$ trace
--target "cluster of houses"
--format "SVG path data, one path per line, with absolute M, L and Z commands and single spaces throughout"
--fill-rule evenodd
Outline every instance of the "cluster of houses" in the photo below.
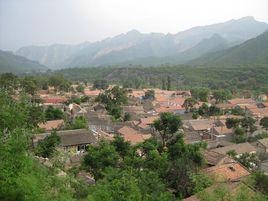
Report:
M 205 141 L 207 144 L 207 149 L 204 154 L 204 157 L 207 162 L 207 167 L 203 172 L 216 177 L 231 185 L 249 175 L 250 171 L 233 159 L 228 156 L 229 151 L 234 151 L 238 157 L 243 153 L 256 154 L 267 154 L 260 166 L 261 169 L 268 174 L 268 138 L 255 141 L 254 143 L 244 142 L 246 143 L 234 144 L 231 140 L 233 136 L 233 129 L 226 128 L 226 118 L 244 118 L 241 116 L 229 114 L 204 118 L 192 119 L 191 114 L 185 112 L 183 105 L 185 100 L 191 96 L 191 91 L 171 91 L 156 89 L 152 89 L 155 93 L 155 98 L 150 100 L 144 100 L 145 92 L 150 89 L 136 90 L 129 90 L 128 95 L 129 100 L 128 105 L 122 106 L 124 113 L 130 114 L 130 120 L 126 121 L 116 122 L 112 121 L 110 115 L 107 114 L 105 107 L 93 101 L 103 90 L 92 90 L 91 86 L 87 86 L 83 92 L 72 94 L 68 93 L 56 94 L 49 90 L 40 92 L 40 96 L 43 101 L 44 106 L 52 105 L 52 106 L 60 109 L 69 115 L 74 116 L 84 115 L 88 121 L 88 129 L 68 130 L 61 130 L 64 126 L 64 120 L 58 120 L 48 121 L 44 124 L 40 124 L 40 127 L 44 129 L 46 133 L 37 134 L 33 141 L 34 144 L 43 139 L 54 129 L 58 130 L 58 133 L 61 139 L 61 146 L 64 151 L 72 152 L 75 155 L 79 155 L 85 151 L 86 147 L 90 144 L 96 145 L 100 139 L 112 140 L 115 135 L 120 135 L 127 141 L 134 145 L 143 141 L 151 137 L 153 133 L 151 126 L 155 120 L 159 118 L 160 113 L 165 112 L 169 112 L 180 115 L 183 121 L 183 126 L 182 130 L 185 142 L 189 144 Z M 262 129 L 259 125 L 259 120 L 264 117 L 268 117 L 268 102 L 262 101 L 257 101 L 253 99 L 236 98 L 221 104 L 217 104 L 217 107 L 223 110 L 235 108 L 239 107 L 256 120 L 256 125 L 258 129 Z M 66 105 L 69 96 L 74 96 L 78 97 L 85 96 L 89 97 L 89 101 L 79 104 L 72 103 Z M 195 196 L 185 200 L 198 200 Z M 195 105 L 198 107 L 203 104 L 199 103 Z

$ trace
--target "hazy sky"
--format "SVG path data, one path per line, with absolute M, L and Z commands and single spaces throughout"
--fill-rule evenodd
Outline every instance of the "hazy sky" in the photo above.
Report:
M 258 20 L 268 22 L 268 0 L 0 0 L 0 49 L 11 50 L 15 50 L 22 46 L 31 45 L 49 45 L 55 43 L 66 43 L 71 44 L 80 43 L 86 41 L 94 41 L 99 40 L 135 29 L 145 33 L 152 32 L 175 33 L 194 26 L 211 24 L 239 18 L 246 16 L 253 16 Z

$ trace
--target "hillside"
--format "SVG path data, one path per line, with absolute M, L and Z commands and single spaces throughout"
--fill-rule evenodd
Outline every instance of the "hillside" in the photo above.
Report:
M 18 56 L 11 53 L 0 50 L 0 73 L 8 72 L 19 73 L 23 73 L 33 71 L 43 71 L 47 69 L 48 68 L 35 61 L 32 61 L 21 56 Z
M 195 65 L 227 65 L 250 64 L 267 64 L 268 66 L 268 31 L 266 31 L 266 32 L 262 34 L 239 45 L 232 47 L 228 49 L 208 54 L 199 58 L 189 62 L 190 64 Z
M 125 34 L 121 34 L 112 38 L 108 38 L 101 41 L 91 43 L 87 42 L 76 45 L 62 45 L 40 46 L 31 46 L 20 48 L 16 54 L 38 62 L 52 68 L 71 67 L 79 67 L 98 66 L 122 64 L 127 65 L 133 63 L 145 65 L 157 64 L 161 64 L 169 62 L 174 64 L 183 63 L 209 52 L 224 49 L 226 45 L 216 43 L 210 43 L 213 39 L 222 38 L 218 41 L 228 44 L 229 47 L 235 44 L 239 44 L 262 33 L 268 29 L 268 24 L 257 21 L 252 17 L 245 17 L 237 20 L 231 20 L 226 22 L 205 26 L 196 27 L 174 34 L 151 33 L 147 34 L 141 33 L 136 30 L 130 31 Z

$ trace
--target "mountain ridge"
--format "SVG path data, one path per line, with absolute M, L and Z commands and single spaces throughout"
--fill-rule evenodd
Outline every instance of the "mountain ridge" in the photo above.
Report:
M 87 42 L 81 43 L 77 45 L 55 45 L 39 47 L 24 47 L 19 49 L 16 53 L 29 59 L 37 61 L 52 68 L 79 67 L 111 65 L 118 63 L 124 63 L 133 60 L 143 58 L 158 58 L 156 59 L 172 57 L 188 51 L 198 45 L 203 40 L 217 34 L 226 41 L 230 46 L 241 43 L 260 34 L 268 29 L 268 24 L 256 21 L 253 17 L 245 17 L 240 19 L 204 26 L 194 27 L 184 31 L 179 32 L 175 34 L 151 33 L 141 33 L 134 29 L 126 33 L 120 34 L 114 37 L 91 43 Z M 179 63 L 185 62 L 184 59 L 174 59 Z M 210 49 L 203 44 L 204 50 L 200 51 L 206 53 L 205 48 Z M 218 51 L 217 47 L 214 48 Z

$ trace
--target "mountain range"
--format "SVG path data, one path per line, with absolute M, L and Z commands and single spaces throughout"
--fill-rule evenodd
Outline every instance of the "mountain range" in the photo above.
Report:
M 264 64 L 268 64 L 268 31 L 267 31 L 262 34 L 258 36 L 255 38 L 250 39 L 243 43 L 239 45 L 223 50 L 210 53 L 204 55 L 196 59 L 190 61 L 189 64 L 196 65 L 231 65 L 237 65 Z
M 15 54 L 40 63 L 52 69 L 71 67 L 109 66 L 118 65 L 143 65 L 145 66 L 167 64 L 165 63 L 176 64 L 188 63 L 191 60 L 208 55 L 215 52 L 215 58 L 218 52 L 224 51 L 228 52 L 227 49 L 241 45 L 244 47 L 244 42 L 257 36 L 268 30 L 268 24 L 257 21 L 252 17 L 245 17 L 239 19 L 211 25 L 195 27 L 175 34 L 167 34 L 157 33 L 143 34 L 136 30 L 129 31 L 125 34 L 121 34 L 117 36 L 92 43 L 86 42 L 76 45 L 64 45 L 58 44 L 47 46 L 31 46 L 23 47 L 16 51 Z
M 32 61 L 24 57 L 15 55 L 11 52 L 8 52 L 0 50 L 0 73 L 10 72 L 17 73 L 25 73 L 35 71 L 44 71 L 48 69 L 47 67 L 35 61 Z

